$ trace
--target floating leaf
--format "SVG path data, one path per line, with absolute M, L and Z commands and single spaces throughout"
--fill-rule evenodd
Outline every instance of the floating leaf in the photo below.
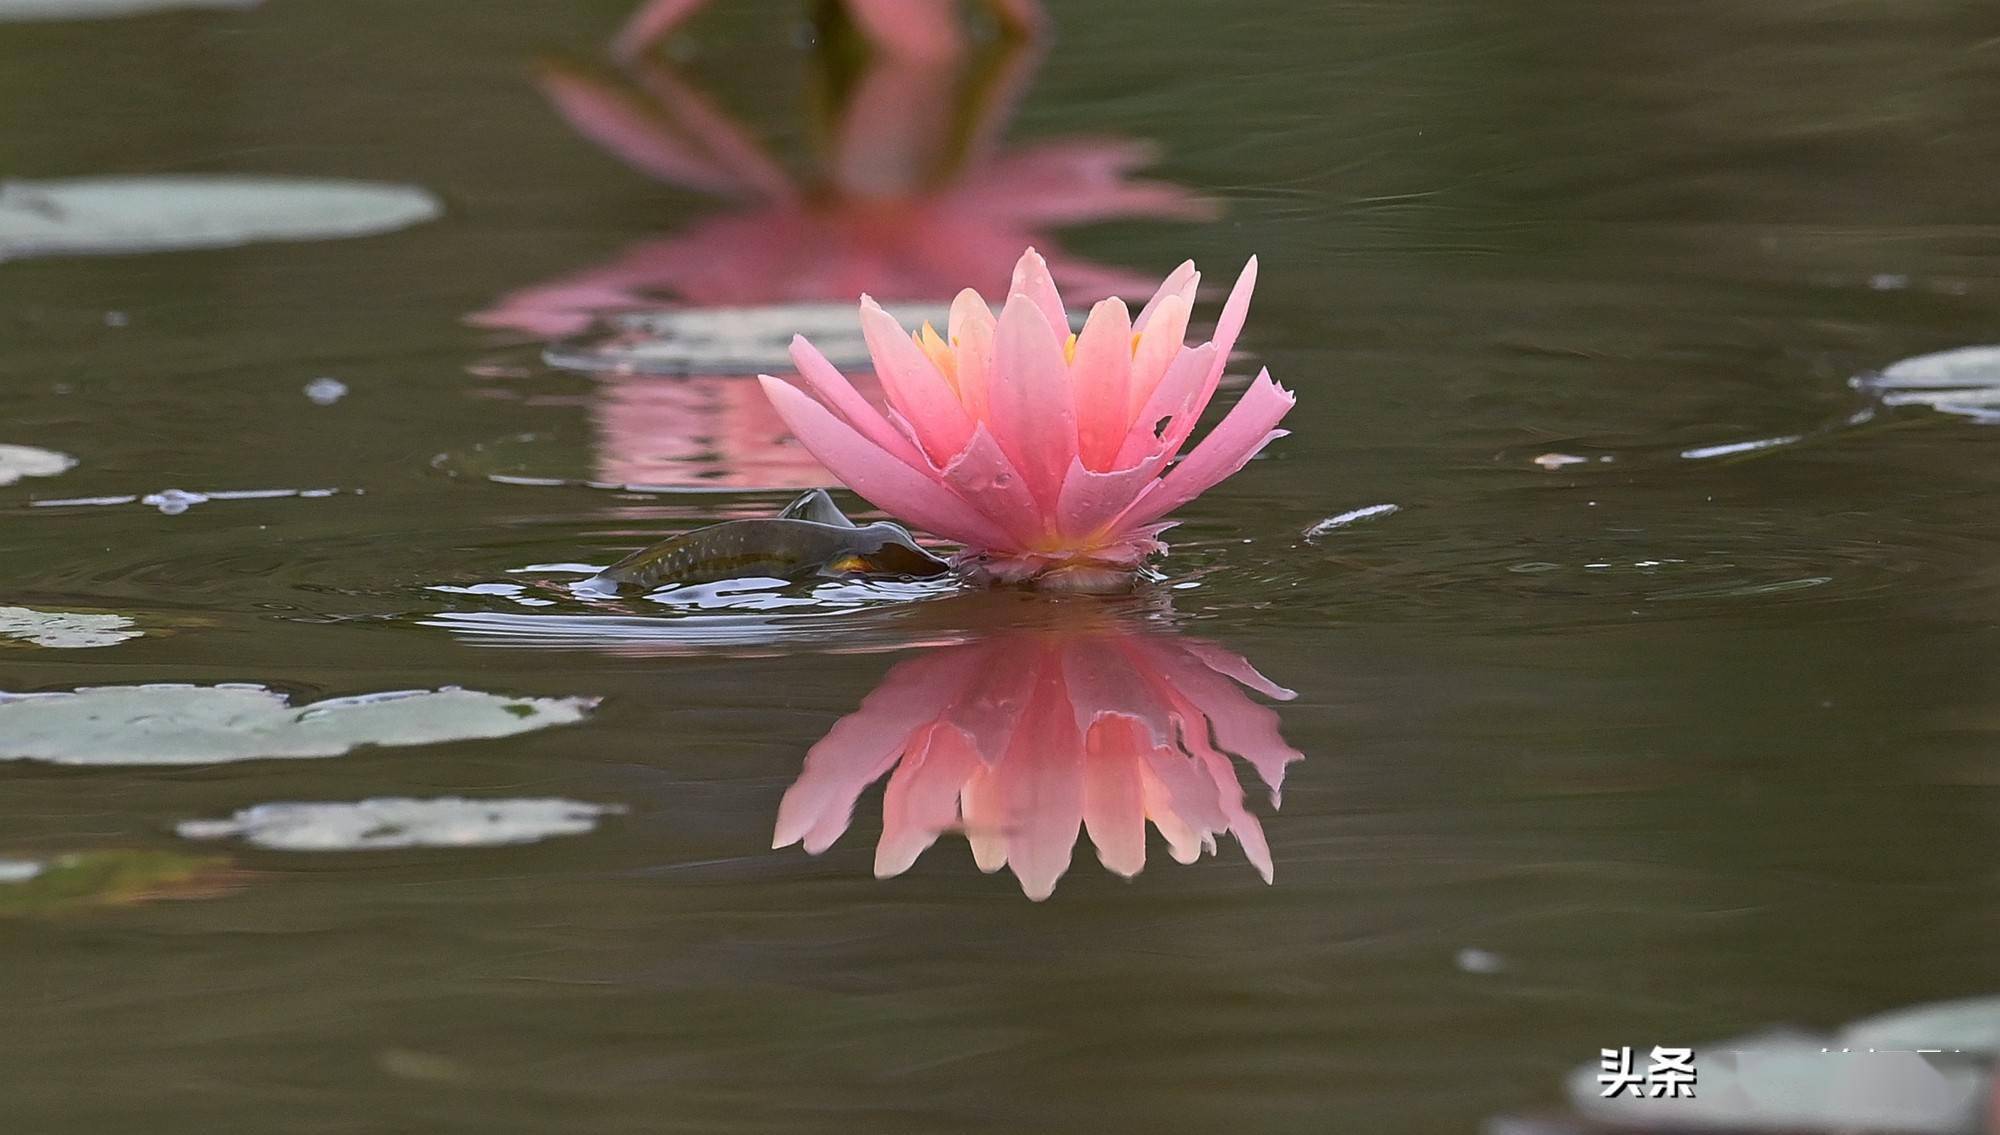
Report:
M 241 838 L 260 847 L 290 851 L 334 851 L 426 847 L 492 846 L 530 843 L 557 836 L 592 832 L 601 816 L 623 813 L 624 807 L 554 799 L 498 799 L 494 800 L 379 798 L 352 802 L 271 803 L 240 810 L 229 820 L 189 821 L 178 825 L 178 834 L 191 839 Z
M 1886 406 L 1923 405 L 1944 413 L 1967 417 L 1984 424 L 2000 424 L 2000 346 L 1974 346 L 1919 356 L 1897 362 L 1877 373 L 1856 377 L 1853 385 L 1878 397 Z
M 263 0 L 0 0 L 0 21 L 59 20 L 80 20 L 129 16 L 163 10 L 192 8 L 245 9 L 257 6 Z
M 268 241 L 300 241 L 358 237 L 396 230 L 436 218 L 443 210 L 436 197 L 418 187 L 353 181 L 241 176 L 159 175 L 0 183 L 0 261 L 33 256 L 118 254 L 225 247 Z
M 142 636 L 131 618 L 120 615 L 36 611 L 28 608 L 0 606 L 0 638 L 9 638 L 47 648 L 90 648 L 110 646 Z
M 1958 1051 L 2000 1057 L 2000 995 L 1953 1001 L 1929 1004 L 1887 1013 L 1848 1025 L 1838 1036 L 1840 1047 L 1861 1048 Z
M 589 698 L 512 698 L 456 688 L 375 693 L 293 707 L 285 696 L 255 684 L 216 685 L 152 684 L 24 694 L 0 693 L 0 760 L 23 759 L 70 765 L 193 765 L 268 758 L 337 757 L 363 745 L 403 746 L 510 736 L 580 721 L 597 702 Z
M 1978 1130 L 1976 1116 L 1990 1072 L 1959 1055 L 1883 1049 L 1843 1051 L 1844 1041 L 1780 1032 L 1695 1048 L 1695 1063 L 1699 1079 L 1691 1098 L 1644 1094 L 1628 1089 L 1606 1098 L 1599 1064 L 1574 1070 L 1567 1083 L 1570 1100 L 1584 1117 L 1622 1129 L 1693 1131 L 1873 1131 L 1951 1135 Z M 1631 1073 L 1643 1079 L 1651 1063 L 1649 1046 L 1633 1046 Z
M 0 870 L 0 918 L 56 915 L 92 907 L 123 905 L 156 900 L 208 897 L 228 891 L 240 878 L 224 858 L 157 851 L 109 850 L 67 854 L 44 861 L 7 860 L 0 865 L 14 870 Z
M 46 477 L 58 475 L 76 466 L 77 460 L 69 455 L 28 446 L 0 444 L 0 486 L 12 485 L 25 477 Z

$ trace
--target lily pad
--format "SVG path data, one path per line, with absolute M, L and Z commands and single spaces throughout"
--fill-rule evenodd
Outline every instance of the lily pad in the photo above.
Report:
M 269 758 L 318 758 L 339 756 L 363 746 L 404 746 L 511 736 L 580 721 L 597 703 L 593 698 L 514 698 L 457 688 L 387 692 L 324 700 L 295 708 L 284 695 L 255 684 L 216 685 L 152 684 L 79 688 L 73 691 L 19 694 L 0 692 L 0 760 L 25 759 L 68 765 L 195 765 Z
M 1969 418 L 1983 424 L 2000 424 L 2000 346 L 1972 346 L 1910 358 L 1854 380 L 1855 387 L 1876 396 L 1885 406 L 1924 405 L 1941 412 Z
M 615 314 L 605 318 L 603 331 L 558 342 L 545 350 L 545 360 L 554 367 L 593 373 L 672 375 L 742 375 L 765 371 L 785 371 L 790 369 L 789 347 L 795 335 L 805 335 L 836 367 L 867 367 L 871 361 L 854 303 L 828 303 L 670 310 Z M 949 318 L 949 307 L 919 304 L 892 306 L 904 325 L 919 325 L 928 320 L 943 329 Z
M 583 834 L 594 830 L 600 817 L 624 812 L 623 806 L 591 804 L 561 799 L 497 799 L 493 800 L 378 798 L 352 802 L 270 803 L 242 810 L 229 819 L 182 822 L 178 834 L 191 839 L 241 838 L 259 847 L 289 851 L 336 851 L 428 847 L 494 846 L 530 843 L 557 836 Z
M 1961 1055 L 1885 1049 L 1846 1049 L 1843 1042 L 1788 1032 L 1697 1047 L 1694 1059 L 1698 1080 L 1691 1098 L 1623 1091 L 1606 1099 L 1596 1063 L 1575 1070 L 1566 1082 L 1570 1099 L 1582 1116 L 1622 1129 L 1735 1132 L 1850 1131 L 1895 1132 L 1907 1135 L 1958 1135 L 1978 1129 L 1976 1118 L 1991 1071 Z M 1643 1075 L 1649 1065 L 1649 1047 L 1633 1046 L 1633 1073 Z
M 1847 1025 L 1838 1036 L 1838 1045 L 1849 1048 L 1945 1050 L 2000 1058 L 2000 995 L 1922 1005 L 1892 1012 Z
M 0 21 L 63 20 L 77 20 L 122 17 L 164 10 L 198 8 L 221 9 L 247 9 L 257 6 L 263 0 L 0 0 Z
M 443 207 L 430 192 L 413 186 L 338 180 L 235 176 L 162 175 L 0 182 L 0 261 L 37 256 L 122 254 L 227 247 L 267 241 L 306 241 L 366 236 L 404 228 L 440 217 Z
M 76 466 L 78 460 L 66 454 L 27 446 L 0 444 L 0 486 L 11 485 L 26 477 L 46 477 L 58 475 Z
M 156 900 L 209 897 L 229 890 L 239 877 L 224 858 L 160 851 L 104 850 L 61 855 L 46 861 L 6 860 L 5 865 L 16 869 L 0 873 L 0 917 L 27 917 L 57 915 L 94 907 L 116 906 Z
M 46 612 L 20 607 L 0 606 L 0 638 L 11 639 L 41 647 L 65 649 L 106 647 L 143 636 L 131 619 L 122 615 Z

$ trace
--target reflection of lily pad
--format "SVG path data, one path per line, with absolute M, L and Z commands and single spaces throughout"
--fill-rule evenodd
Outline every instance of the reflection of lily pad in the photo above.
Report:
M 866 367 L 870 358 L 854 303 L 831 303 L 732 308 L 685 309 L 612 315 L 605 320 L 606 331 L 555 343 L 544 353 L 549 365 L 571 370 L 666 375 L 731 375 L 790 369 L 789 347 L 794 335 L 804 335 L 837 367 Z M 943 329 L 950 309 L 938 305 L 892 304 L 891 308 L 905 325 L 917 326 L 928 320 Z
M 0 486 L 11 485 L 26 477 L 46 477 L 58 475 L 74 467 L 77 463 L 76 459 L 65 454 L 27 446 L 0 444 Z
M 224 247 L 267 241 L 304 241 L 364 236 L 403 228 L 438 217 L 443 209 L 435 197 L 417 187 L 350 181 L 260 177 L 163 175 L 0 183 L 0 260 L 33 256 L 114 254 Z
M 1892 364 L 1879 372 L 1854 379 L 1855 386 L 1878 397 L 1886 406 L 1923 405 L 1945 413 L 1966 417 L 1985 424 L 2000 424 L 2000 346 L 1973 346 L 1915 357 Z
M 89 648 L 111 646 L 143 635 L 131 619 L 120 615 L 38 611 L 21 607 L 0 606 L 0 639 L 9 639 L 47 648 Z
M 228 820 L 186 822 L 178 826 L 179 835 L 193 839 L 241 838 L 260 847 L 291 851 L 330 851 L 428 847 L 491 846 L 530 843 L 556 836 L 582 834 L 593 830 L 600 816 L 624 812 L 623 807 L 554 799 L 508 799 L 498 800 L 378 798 L 354 802 L 272 803 L 241 810 Z
M 193 8 L 246 9 L 257 6 L 262 0 L 0 0 L 0 21 L 51 20 L 75 20 L 120 17 L 162 10 Z
M 9 864 L 27 863 L 36 869 L 0 875 L 0 917 L 44 916 L 97 906 L 122 905 L 155 900 L 208 897 L 228 890 L 237 877 L 223 858 L 154 851 L 95 851 L 58 856 L 45 862 L 8 860 Z
M 509 736 L 579 721 L 596 703 L 590 698 L 512 698 L 455 688 L 378 693 L 326 700 L 295 708 L 283 695 L 253 684 L 205 686 L 156 684 L 28 694 L 0 693 L 0 760 L 25 759 L 72 765 L 188 765 L 257 759 L 333 757 L 367 745 L 402 746 Z

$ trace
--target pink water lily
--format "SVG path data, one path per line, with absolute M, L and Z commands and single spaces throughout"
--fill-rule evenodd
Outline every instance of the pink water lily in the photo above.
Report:
M 1251 258 L 1221 311 L 1213 342 L 1190 346 L 1183 342 L 1200 279 L 1192 261 L 1177 267 L 1135 319 L 1116 298 L 1097 303 L 1076 335 L 1045 263 L 1031 248 L 1019 259 L 1000 317 L 969 288 L 955 299 L 944 337 L 928 324 L 913 337 L 868 296 L 861 300 L 862 328 L 889 407 L 879 412 L 804 338 L 792 342 L 800 386 L 767 375 L 760 378 L 776 410 L 806 448 L 846 485 L 884 510 L 967 548 L 963 560 L 999 582 L 1031 580 L 1090 589 L 1121 581 L 1163 545 L 1167 515 L 1235 472 L 1284 431 L 1275 428 L 1295 402 L 1264 370 L 1222 421 L 1176 463 L 1221 381 L 1231 349 L 1244 323 L 1257 269 Z

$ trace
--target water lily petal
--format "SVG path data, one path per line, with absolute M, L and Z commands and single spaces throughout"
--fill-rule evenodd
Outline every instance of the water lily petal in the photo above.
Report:
M 1296 402 L 1293 395 L 1276 384 L 1265 370 L 1226 416 L 1187 457 L 1152 486 L 1118 522 L 1122 525 L 1137 525 L 1157 520 L 1236 472 L 1267 444 L 1283 433 L 1274 429 Z
M 849 488 L 886 511 L 935 534 L 976 547 L 999 547 L 1011 541 L 972 507 L 942 485 L 875 444 L 805 393 L 771 376 L 759 376 L 769 400 L 806 449 Z
M 863 332 L 880 381 L 891 404 L 911 423 L 927 455 L 940 468 L 964 447 L 973 426 L 952 387 L 917 344 L 886 311 L 865 295 L 860 306 Z
M 1193 260 L 1183 262 L 1168 275 L 1134 320 L 1134 330 L 1143 332 L 1156 316 L 1162 302 L 1169 296 L 1176 296 L 1191 307 L 1199 286 L 1200 275 Z
M 1158 457 L 1162 463 L 1172 458 L 1165 443 L 1186 422 L 1188 430 L 1198 421 L 1212 394 L 1211 378 L 1215 370 L 1216 349 L 1212 343 L 1181 348 L 1155 386 L 1146 403 L 1132 419 L 1114 463 L 1114 468 L 1123 468 L 1148 457 Z
M 1010 548 L 1023 549 L 1034 546 L 1045 533 L 1044 513 L 1021 475 L 983 423 L 977 426 L 963 451 L 943 470 L 944 481 L 960 497 L 1015 540 Z
M 1053 509 L 1059 496 L 1061 481 L 1076 456 L 1075 413 L 1067 368 L 1058 339 L 1031 299 L 1018 293 L 1009 299 L 1000 318 L 996 342 L 996 374 L 1002 377 L 990 390 L 990 421 L 995 438 L 1027 479 L 1031 491 L 1044 508 Z
M 1127 397 L 1127 418 L 1135 423 L 1171 365 L 1186 348 L 1185 337 L 1192 309 L 1189 301 L 1177 295 L 1170 295 L 1161 300 L 1134 348 Z
M 1079 336 L 1069 370 L 1076 403 L 1079 452 L 1086 467 L 1101 471 L 1112 467 L 1129 427 L 1127 396 L 1133 358 L 1131 319 L 1123 301 L 1114 297 L 1096 304 Z
M 961 403 L 973 420 L 984 420 L 988 414 L 988 391 L 993 371 L 997 321 L 983 298 L 974 289 L 966 288 L 956 296 L 951 306 L 948 324 L 948 339 L 956 358 L 956 379 Z
M 1154 480 L 1163 461 L 1146 456 L 1130 467 L 1110 472 L 1097 472 L 1089 469 L 1079 460 L 1073 463 L 1064 481 L 1057 507 L 1056 524 L 1058 533 L 1068 541 L 1078 541 L 1098 533 L 1129 508 Z
M 1045 318 L 1058 343 L 1068 339 L 1070 328 L 1062 300 L 1043 257 L 1030 247 L 1022 255 L 1015 267 L 1009 289 L 1009 300 L 1018 295 L 1028 297 Z
M 807 387 L 817 399 L 843 421 L 880 447 L 920 472 L 930 467 L 924 456 L 915 445 L 890 425 L 883 416 L 821 352 L 802 336 L 795 336 L 790 347 L 790 355 Z
M 1218 389 L 1234 345 L 1246 318 L 1257 275 L 1257 259 L 1253 256 L 1248 260 L 1223 308 L 1212 344 L 1215 350 L 1211 368 L 1203 383 L 1191 400 L 1192 412 L 1177 415 L 1162 435 L 1159 451 L 1169 462 L 1178 455 L 1195 428 L 1201 413 Z

